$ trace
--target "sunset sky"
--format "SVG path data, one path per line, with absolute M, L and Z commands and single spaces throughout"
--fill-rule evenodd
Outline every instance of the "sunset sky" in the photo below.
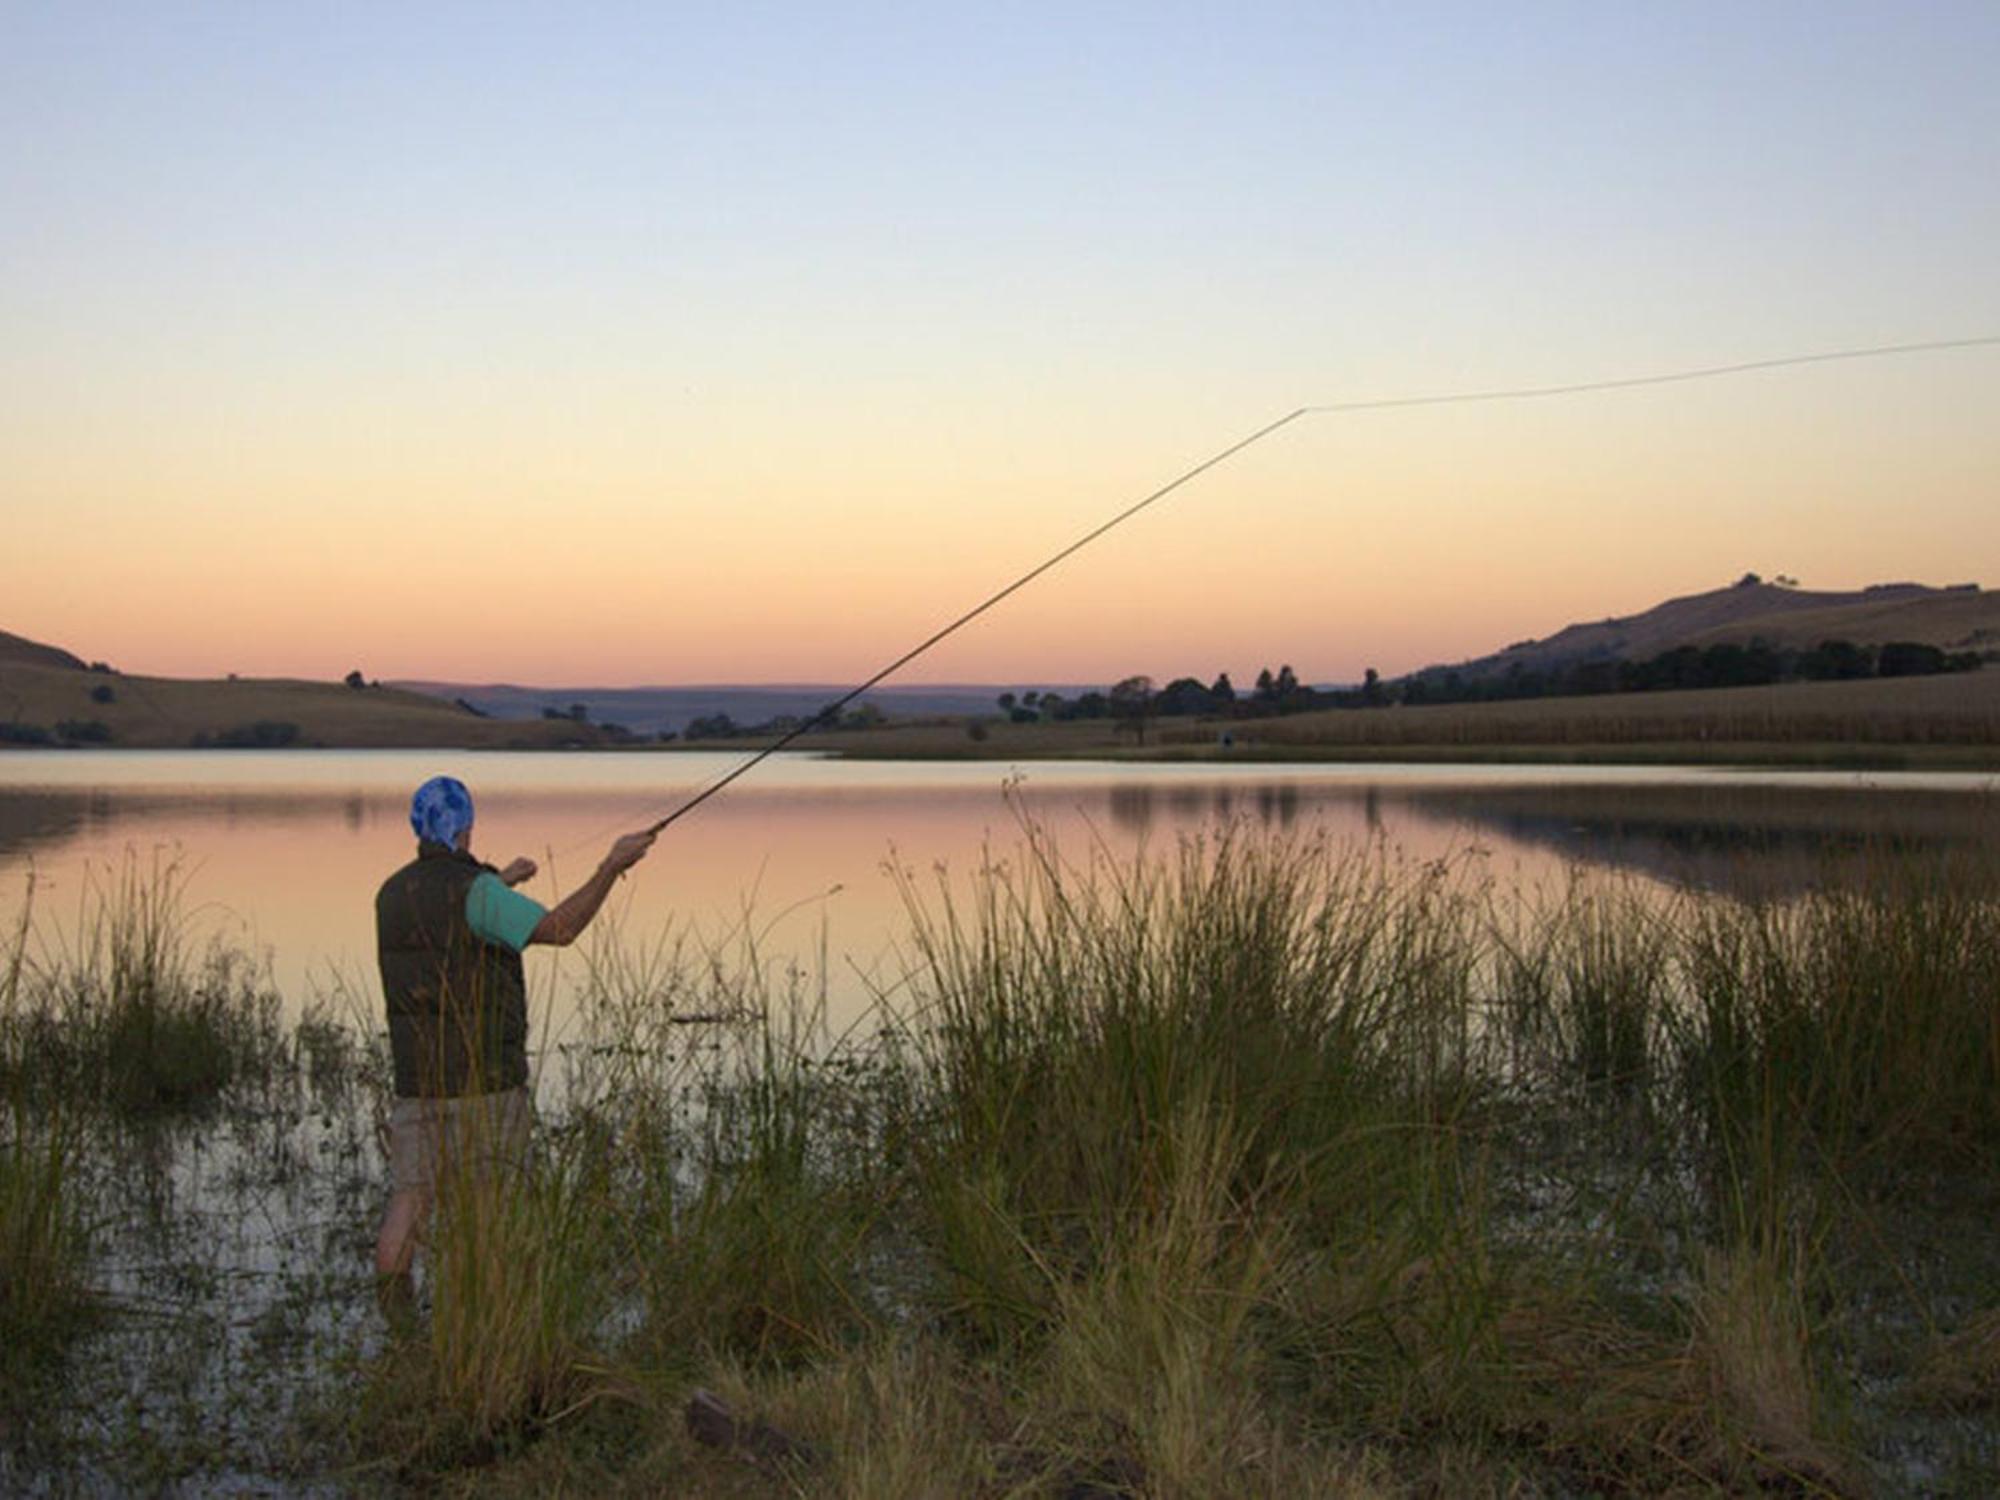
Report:
M 445 678 L 571 684 L 857 680 L 1036 561 L 1206 455 L 1300 404 L 1629 375 L 1855 346 L 2000 333 L 2000 5 L 1925 3 L 679 6 L 0 4 L 0 626 L 136 672 Z M 1831 588 L 1892 579 L 2000 584 L 2000 347 L 1533 403 L 1324 417 L 1298 422 L 1066 564 L 911 670 L 906 681 L 1088 682 L 1292 664 L 1310 681 L 1399 672 L 1728 582 L 1749 568 Z

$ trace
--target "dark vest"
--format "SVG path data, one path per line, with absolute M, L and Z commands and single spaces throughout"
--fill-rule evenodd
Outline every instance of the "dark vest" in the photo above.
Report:
M 438 1097 L 501 1091 L 526 1084 L 526 986 L 519 954 L 476 937 L 465 917 L 466 898 L 475 879 L 490 868 L 469 855 L 426 840 L 419 847 L 419 856 L 385 880 L 376 899 L 379 965 L 387 1005 L 396 1095 L 404 1097 Z

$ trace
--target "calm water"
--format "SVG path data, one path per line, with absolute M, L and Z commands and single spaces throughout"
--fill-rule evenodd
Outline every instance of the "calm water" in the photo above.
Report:
M 835 1016 L 859 1013 L 874 988 L 893 984 L 904 911 L 888 865 L 958 880 L 1019 845 L 1021 816 L 1051 827 L 1063 847 L 1081 854 L 1093 839 L 1121 854 L 1170 847 L 1177 837 L 1223 820 L 1384 843 L 1414 860 L 1456 855 L 1481 862 L 1498 882 L 1553 885 L 1574 865 L 1615 869 L 1652 882 L 1796 888 L 1858 851 L 1887 843 L 1917 851 L 2000 851 L 2000 802 L 1992 775 L 1735 772 L 1669 768 L 1156 766 L 1074 763 L 858 763 L 778 757 L 674 827 L 613 899 L 624 935 L 635 943 L 677 937 L 733 954 L 752 932 L 764 960 L 824 972 Z M 0 918 L 17 917 L 33 874 L 37 918 L 60 927 L 87 886 L 128 857 L 178 859 L 189 873 L 188 900 L 203 927 L 265 953 L 290 1004 L 336 990 L 364 1014 L 376 1003 L 371 900 L 381 878 L 411 855 L 406 799 L 416 783 L 439 770 L 462 776 L 479 802 L 474 849 L 495 864 L 525 854 L 543 866 L 527 891 L 548 903 L 586 874 L 615 833 L 646 823 L 737 762 L 734 756 L 302 752 L 17 752 L 0 755 Z M 530 956 L 530 979 L 558 1018 L 581 958 L 543 950 Z

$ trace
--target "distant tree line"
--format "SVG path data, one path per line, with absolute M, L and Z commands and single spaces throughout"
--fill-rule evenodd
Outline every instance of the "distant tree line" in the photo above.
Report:
M 21 746 L 67 746 L 111 743 L 115 737 L 113 730 L 101 721 L 91 720 L 65 719 L 57 722 L 52 729 L 46 726 L 16 721 L 0 723 L 0 743 Z
M 1260 671 L 1251 692 L 1237 692 L 1226 672 L 1207 683 L 1189 675 L 1157 688 L 1150 677 L 1133 675 L 1105 691 L 1091 691 L 1069 699 L 1052 692 L 1001 693 L 996 705 L 1015 724 L 1113 718 L 1143 736 L 1145 722 L 1156 717 L 1262 718 L 1317 710 L 1467 702 L 1761 685 L 1783 682 L 1922 676 L 1977 669 L 1985 660 L 1979 652 L 1949 652 L 1921 642 L 1890 642 L 1878 647 L 1831 639 L 1804 651 L 1761 643 L 1678 647 L 1644 660 L 1597 660 L 1544 670 L 1515 663 L 1505 672 L 1470 678 L 1455 669 L 1433 669 L 1388 682 L 1371 666 L 1358 686 L 1316 689 L 1301 682 L 1290 665 Z
M 1186 675 L 1157 688 L 1152 677 L 1140 675 L 1125 678 L 1106 691 L 1089 691 L 1069 700 L 1056 693 L 1001 693 L 997 704 L 1013 722 L 1059 722 L 1108 718 L 1136 724 L 1153 717 L 1266 717 L 1334 707 L 1362 707 L 1390 701 L 1390 691 L 1374 668 L 1368 668 L 1363 685 L 1350 689 L 1316 689 L 1301 682 L 1291 665 L 1282 665 L 1275 673 L 1268 667 L 1261 669 L 1250 692 L 1238 692 L 1226 671 L 1208 682 Z
M 296 722 L 278 720 L 260 720 L 227 728 L 215 732 L 199 731 L 190 738 L 189 747 L 199 749 L 215 748 L 266 749 L 285 748 L 299 743 L 301 732 Z
M 1411 705 L 1766 685 L 1784 682 L 1923 676 L 1977 669 L 1984 659 L 1978 652 L 1949 652 L 1922 642 L 1889 642 L 1879 647 L 1831 639 L 1803 651 L 1760 643 L 1678 647 L 1643 660 L 1596 660 L 1540 671 L 1515 662 L 1506 672 L 1469 680 L 1453 669 L 1421 672 L 1395 685 L 1397 699 Z
M 863 730 L 878 727 L 887 720 L 883 711 L 875 703 L 865 701 L 855 708 L 836 713 L 834 704 L 829 703 L 810 716 L 784 714 L 754 723 L 740 723 L 726 712 L 694 718 L 678 732 L 682 740 L 737 738 L 776 738 L 807 726 L 808 732 L 829 732 L 835 730 Z M 659 736 L 664 742 L 675 738 L 672 731 Z

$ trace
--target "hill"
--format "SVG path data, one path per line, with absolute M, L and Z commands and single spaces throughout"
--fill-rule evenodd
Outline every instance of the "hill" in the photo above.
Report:
M 445 748 L 538 748 L 614 742 L 616 736 L 591 724 L 497 721 L 425 695 L 382 686 L 349 687 L 344 684 L 287 679 L 173 679 L 90 669 L 72 653 L 15 636 L 0 634 L 0 747 L 57 744 L 100 744 L 127 748 L 252 747 Z
M 0 665 L 15 664 L 86 670 L 86 663 L 67 651 L 0 630 Z
M 542 718 L 545 709 L 565 710 L 581 702 L 590 721 L 616 724 L 643 736 L 679 731 L 695 719 L 724 715 L 741 724 L 758 724 L 785 715 L 805 718 L 844 695 L 852 684 L 643 686 L 625 688 L 524 686 L 509 684 L 470 684 L 406 679 L 392 685 L 449 701 L 462 701 L 497 719 L 530 720 Z M 896 718 L 992 714 L 1000 688 L 988 685 L 887 685 L 870 691 L 864 700 Z M 1064 686 L 1054 689 L 1067 694 L 1088 690 Z
M 1774 646 L 1811 647 L 1825 640 L 1847 640 L 1863 646 L 1915 640 L 1949 650 L 1984 650 L 2000 644 L 2000 596 L 1971 584 L 1938 589 L 1913 583 L 1880 584 L 1856 591 L 1812 591 L 1747 577 L 1736 585 L 1666 601 L 1638 614 L 1570 625 L 1548 637 L 1516 643 L 1499 652 L 1449 667 L 1429 667 L 1416 676 L 1455 670 L 1467 682 L 1505 674 L 1516 668 L 1547 673 L 1598 661 L 1643 661 L 1684 645 L 1745 644 L 1757 639 Z

